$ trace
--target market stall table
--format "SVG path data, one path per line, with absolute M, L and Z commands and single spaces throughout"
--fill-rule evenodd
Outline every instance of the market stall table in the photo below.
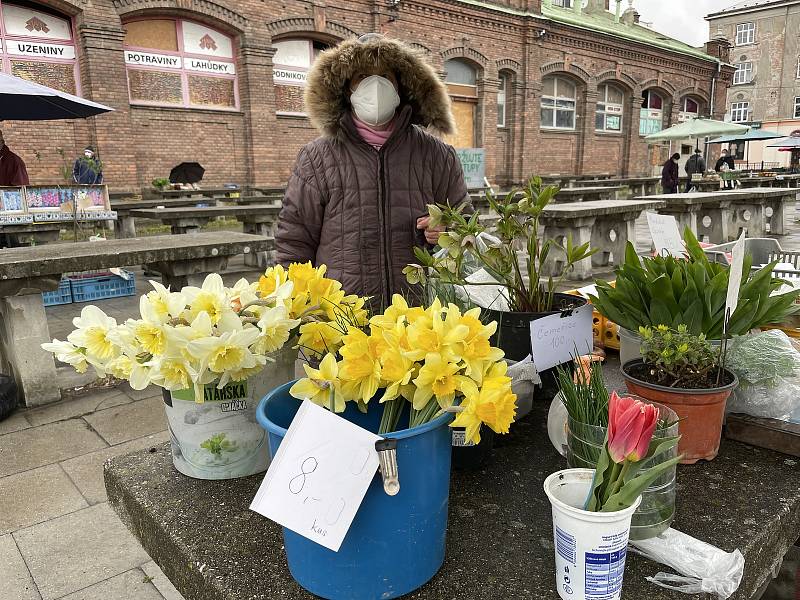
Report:
M 191 198 L 198 199 L 206 198 L 210 199 L 231 197 L 232 194 L 239 194 L 241 189 L 237 188 L 212 188 L 190 189 L 182 189 L 176 190 L 172 189 L 162 190 L 156 192 L 160 197 L 165 199 L 178 198 Z
M 280 206 L 276 204 L 259 204 L 255 205 L 195 207 L 180 207 L 137 209 L 131 211 L 131 216 L 141 218 L 159 220 L 170 226 L 173 234 L 194 233 L 211 220 L 220 217 L 233 217 L 246 224 L 250 223 L 261 222 L 265 219 L 275 221 L 280 210 Z
M 26 406 L 50 403 L 61 399 L 53 355 L 43 350 L 40 345 L 51 340 L 41 292 L 56 290 L 64 273 L 122 267 L 141 264 L 149 266 L 161 273 L 163 283 L 177 290 L 187 285 L 200 285 L 207 273 L 224 271 L 230 256 L 270 250 L 273 242 L 262 237 L 235 232 L 205 232 L 190 236 L 161 236 L 7 249 L 0 252 L 0 352 L 5 373 L 13 372 Z
M 554 201 L 557 202 L 583 202 L 609 200 L 614 200 L 624 188 L 619 184 L 614 186 L 596 186 L 574 187 L 562 187 L 556 195 Z
M 135 221 L 135 217 L 131 215 L 131 210 L 163 207 L 166 208 L 197 205 L 202 199 L 195 198 L 183 198 L 163 199 L 159 198 L 146 200 L 138 199 L 111 200 L 111 204 L 112 210 L 116 211 L 118 217 L 114 224 L 115 236 L 118 238 L 127 238 L 136 237 Z M 204 201 L 202 203 L 215 205 L 217 200 L 213 199 Z
M 111 505 L 186 600 L 228 600 L 257 599 L 310 600 L 314 597 L 298 586 L 288 571 L 280 527 L 248 509 L 263 476 L 223 481 L 202 481 L 184 477 L 174 469 L 168 443 L 106 462 L 105 483 Z M 551 508 L 542 488 L 546 476 L 567 466 L 549 443 L 546 426 L 547 404 L 535 401 L 532 413 L 511 427 L 511 435 L 497 437 L 491 464 L 477 472 L 454 472 L 451 477 L 447 550 L 444 566 L 428 584 L 404 598 L 419 600 L 556 599 Z M 744 579 L 732 600 L 750 599 L 772 576 L 773 570 L 800 533 L 800 470 L 788 456 L 725 440 L 715 461 L 678 467 L 676 529 L 729 551 L 739 548 L 745 557 Z M 699 600 L 708 596 L 687 595 L 657 587 L 644 578 L 670 569 L 628 552 L 622 600 Z M 401 484 L 405 465 L 398 464 Z
M 44 244 L 58 240 L 62 228 L 70 226 L 68 224 L 56 222 L 50 222 L 34 223 L 4 224 L 0 224 L 0 244 L 3 247 L 20 247 Z
M 600 187 L 615 186 L 620 186 L 624 188 L 628 188 L 633 195 L 644 196 L 658 193 L 661 189 L 660 184 L 661 180 L 661 176 L 654 176 L 644 177 L 619 177 L 604 179 L 581 180 L 573 183 L 572 187 L 589 187 L 596 186 Z

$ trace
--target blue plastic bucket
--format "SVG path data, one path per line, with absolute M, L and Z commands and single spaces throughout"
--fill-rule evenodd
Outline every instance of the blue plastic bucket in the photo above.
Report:
M 447 413 L 424 425 L 384 435 L 396 440 L 400 493 L 390 497 L 384 492 L 380 473 L 376 474 L 339 551 L 334 552 L 284 528 L 284 542 L 290 573 L 302 587 L 315 595 L 332 600 L 350 600 L 391 599 L 410 593 L 428 582 L 443 565 L 445 553 L 451 456 L 451 438 L 448 426 L 453 417 Z M 270 452 L 274 456 L 301 402 L 289 396 L 289 383 L 273 390 L 261 401 L 256 414 L 258 422 L 268 431 Z M 363 415 L 355 406 L 349 405 L 342 417 L 377 434 L 382 411 L 374 409 Z

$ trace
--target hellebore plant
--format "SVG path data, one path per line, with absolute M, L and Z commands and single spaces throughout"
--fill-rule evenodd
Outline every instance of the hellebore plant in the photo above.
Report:
M 653 435 L 658 423 L 659 412 L 657 407 L 638 401 L 631 397 L 620 397 L 613 391 L 609 401 L 609 421 L 606 442 L 597 462 L 592 488 L 585 505 L 586 510 L 594 512 L 616 512 L 630 507 L 649 485 L 665 471 L 678 464 L 682 456 L 665 461 L 645 470 L 640 467 L 651 458 L 677 445 L 680 436 L 652 441 Z

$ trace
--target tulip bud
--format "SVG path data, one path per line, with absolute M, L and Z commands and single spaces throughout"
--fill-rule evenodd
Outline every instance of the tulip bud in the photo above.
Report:
M 655 406 L 638 401 L 631 397 L 621 397 L 612 392 L 609 402 L 608 448 L 610 456 L 615 463 L 621 463 L 627 460 L 631 462 L 638 462 L 646 456 L 658 419 L 658 410 Z

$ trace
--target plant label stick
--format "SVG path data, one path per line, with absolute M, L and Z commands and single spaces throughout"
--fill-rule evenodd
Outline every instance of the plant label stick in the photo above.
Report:
M 301 405 L 275 455 L 264 479 L 249 509 L 269 518 L 282 526 L 335 552 L 339 550 L 378 468 L 379 458 L 375 446 L 380 437 L 307 400 Z
M 738 305 L 738 300 L 743 273 L 742 274 L 745 254 L 745 232 L 742 232 L 741 236 L 732 249 L 732 263 L 730 267 L 729 283 L 727 291 L 725 317 L 725 325 L 724 329 L 727 330 L 727 322 L 735 311 Z
M 656 253 L 660 255 L 667 254 L 679 258 L 683 257 L 684 251 L 684 244 L 678 229 L 677 222 L 674 216 L 668 215 L 662 215 L 648 211 L 646 215 L 651 236 Z

